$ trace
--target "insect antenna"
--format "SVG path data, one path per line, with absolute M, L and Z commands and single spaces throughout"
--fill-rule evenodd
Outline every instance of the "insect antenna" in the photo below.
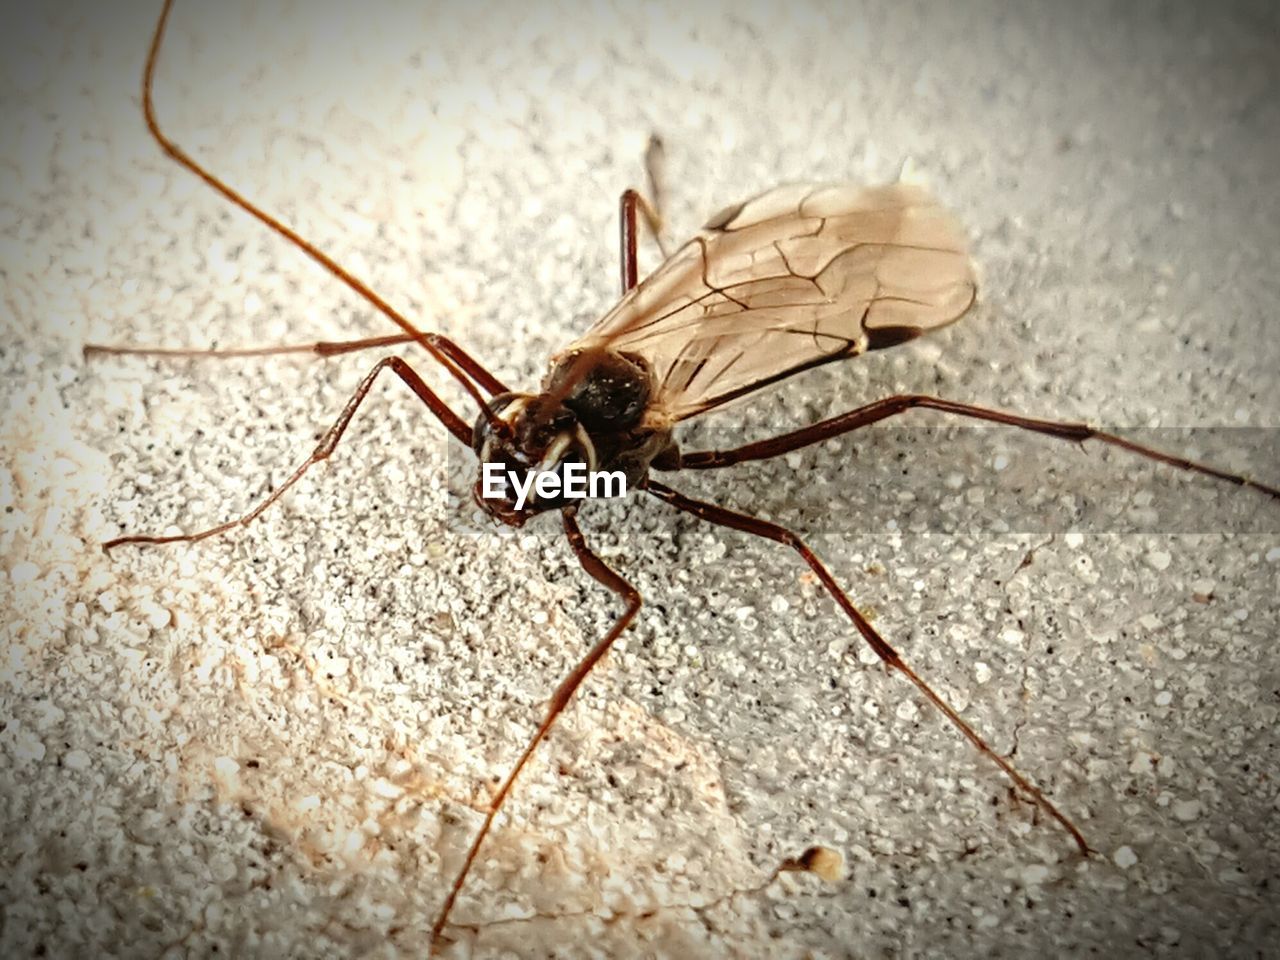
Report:
M 142 80 L 142 100 L 144 116 L 148 130 L 168 157 L 195 175 L 217 193 L 287 240 L 371 305 L 404 331 L 405 339 L 419 344 L 459 382 L 475 402 L 491 429 L 501 436 L 510 436 L 510 426 L 496 416 L 477 383 L 491 394 L 505 392 L 503 385 L 480 364 L 446 338 L 419 329 L 370 287 L 322 250 L 284 223 L 258 206 L 205 167 L 174 142 L 162 129 L 157 118 L 153 100 L 153 81 L 173 0 L 165 0 L 149 47 Z M 97 348 L 89 352 L 127 352 L 119 349 Z M 269 350 L 254 349 L 250 355 L 261 355 Z

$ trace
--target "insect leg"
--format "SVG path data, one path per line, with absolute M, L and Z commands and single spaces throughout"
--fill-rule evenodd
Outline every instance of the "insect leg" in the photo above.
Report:
M 87 344 L 82 348 L 85 359 L 98 355 L 135 356 L 151 356 L 180 359 L 199 358 L 223 359 L 252 358 L 294 354 L 310 354 L 325 358 L 377 347 L 383 347 L 418 341 L 419 335 L 403 333 L 376 337 L 342 341 L 320 341 L 312 343 L 259 347 L 220 349 L 134 347 L 136 346 Z M 491 394 L 506 392 L 507 388 L 461 347 L 448 338 L 435 333 L 422 333 L 421 337 L 435 344 L 444 354 L 452 359 L 477 383 Z
M 626 189 L 620 199 L 620 220 L 621 272 L 622 294 L 626 294 L 638 283 L 637 250 L 638 241 L 637 210 L 642 214 L 648 228 L 664 259 L 668 258 L 669 254 L 662 236 L 663 220 L 661 212 L 662 188 L 661 168 L 664 150 L 661 140 L 655 135 L 651 135 L 645 154 L 646 173 L 648 177 L 651 201 L 633 189 Z
M 1280 489 L 1231 472 L 1155 449 L 1097 429 L 1085 423 L 1039 419 L 925 395 L 893 395 L 790 433 L 727 450 L 696 451 L 682 454 L 676 468 L 701 469 L 722 467 L 746 461 L 771 458 L 872 424 L 915 408 L 931 409 L 954 415 L 1008 425 L 1065 440 L 1076 442 L 1095 440 L 1180 469 L 1205 475 L 1260 491 L 1280 499 Z
M 642 600 L 638 591 L 594 553 L 587 544 L 572 510 L 563 510 L 562 515 L 564 528 L 569 542 L 583 569 L 593 578 L 616 594 L 625 602 L 626 608 L 608 631 L 562 681 L 551 697 L 545 718 L 518 758 L 494 796 L 487 814 L 469 849 L 462 866 L 455 876 L 448 895 L 432 928 L 432 944 L 437 946 L 458 894 L 497 815 L 520 773 L 583 681 L 633 619 L 641 606 Z
M 776 524 L 689 497 L 651 479 L 645 482 L 645 489 L 666 503 L 706 521 L 769 539 L 793 548 L 811 569 L 872 649 L 888 666 L 904 675 L 980 751 L 998 765 L 1020 790 L 1063 826 L 1072 837 L 1082 854 L 1091 852 L 1082 834 L 1065 815 L 1005 759 L 996 753 L 989 745 L 952 707 L 909 667 L 850 600 L 823 563 L 796 534 Z
M 86 359 L 96 356 L 147 356 L 177 359 L 200 358 L 223 359 L 251 358 L 295 354 L 313 354 L 324 357 L 380 346 L 390 346 L 413 341 L 415 338 L 406 333 L 358 340 L 258 347 L 214 349 L 191 348 L 142 347 L 126 345 L 85 344 L 81 350 Z
M 237 526 L 243 526 L 253 521 L 293 486 L 312 465 L 328 458 L 336 447 L 360 404 L 368 393 L 379 373 L 388 366 L 408 385 L 457 439 L 469 446 L 471 441 L 471 427 L 450 408 L 418 375 L 405 361 L 397 357 L 387 357 L 380 361 L 362 381 L 335 422 L 324 435 L 314 451 L 281 485 L 251 510 L 238 518 L 195 533 L 164 536 L 133 535 L 116 538 L 103 543 L 104 550 L 127 544 L 160 544 L 176 542 L 196 542 L 225 532 Z

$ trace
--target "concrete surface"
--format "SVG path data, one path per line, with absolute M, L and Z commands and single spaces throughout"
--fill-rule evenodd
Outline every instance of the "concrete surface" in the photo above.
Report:
M 3 47 L 0 566 L 4 635 L 0 672 L 0 953 L 6 956 L 416 956 L 488 794 L 537 720 L 546 695 L 618 609 L 575 565 L 553 522 L 478 533 L 446 503 L 443 431 L 397 383 L 378 387 L 335 458 L 250 529 L 196 546 L 101 553 L 95 544 L 118 533 L 208 526 L 244 510 L 300 461 L 375 357 L 241 362 L 81 361 L 85 341 L 232 346 L 355 336 L 388 326 L 321 271 L 161 157 L 139 121 L 138 75 L 155 8 L 150 3 L 11 11 Z M 650 603 L 522 780 L 457 907 L 454 956 L 1262 956 L 1277 930 L 1280 503 L 1099 452 L 1006 431 L 956 430 L 924 416 L 777 463 L 672 481 L 803 530 L 901 653 L 1074 819 L 1099 854 L 1088 863 L 908 687 L 869 660 L 800 564 L 784 551 L 634 502 L 584 513 L 591 539 Z M 533 385 L 547 355 L 606 309 L 616 293 L 616 196 L 641 180 L 640 153 L 652 129 L 667 140 L 672 233 L 682 236 L 720 206 L 788 179 L 889 180 L 908 158 L 972 230 L 985 284 L 975 313 L 934 339 L 814 374 L 693 429 L 692 445 L 759 437 L 903 389 L 1127 428 L 1150 427 L 1175 446 L 1225 437 L 1220 456 L 1278 482 L 1277 462 L 1250 445 L 1278 423 L 1280 194 L 1275 9 L 1174 4 L 647 5 L 337 8 L 178 4 L 160 74 L 158 108 L 173 136 L 359 273 L 421 324 L 452 333 L 514 384 Z M 817 843 L 841 853 L 844 879 L 791 875 L 756 891 L 782 861 Z M 1041 479 L 1068 518 L 999 526 Z M 1087 500 L 1148 518 L 1143 533 L 1069 522 Z

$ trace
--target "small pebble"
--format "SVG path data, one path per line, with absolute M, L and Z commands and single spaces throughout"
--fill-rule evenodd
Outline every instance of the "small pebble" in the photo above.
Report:
M 1139 626 L 1148 631 L 1153 632 L 1159 629 L 1163 626 L 1162 622 L 1159 617 L 1153 614 L 1147 614 L 1138 619 Z
M 140 611 L 149 624 L 153 629 L 160 630 L 167 626 L 171 620 L 171 614 L 167 609 L 151 601 L 145 601 L 139 604 Z
M 39 571 L 35 564 L 28 561 L 22 561 L 14 565 L 10 571 L 10 577 L 13 583 L 17 584 L 21 584 L 33 582 L 36 578 Z
M 1207 604 L 1212 600 L 1216 584 L 1213 580 L 1206 578 L 1202 578 L 1196 580 L 1191 583 L 1192 598 L 1196 603 Z
M 1113 855 L 1113 860 L 1117 866 L 1123 869 L 1127 869 L 1135 865 L 1138 861 L 1138 857 L 1130 847 L 1126 845 L 1118 848 Z
M 220 778 L 227 779 L 235 778 L 238 774 L 239 770 L 239 764 L 234 758 L 227 756 L 219 756 L 214 760 L 213 765 L 215 772 Z
M 1025 885 L 1031 886 L 1041 884 L 1050 877 L 1051 871 L 1048 867 L 1042 864 L 1036 864 L 1026 867 L 1022 872 L 1022 879 Z
M 1179 820 L 1185 822 L 1189 822 L 1199 818 L 1201 811 L 1201 806 L 1199 802 L 1195 800 L 1187 800 L 1175 803 L 1172 808 L 1174 816 Z
M 836 883 L 843 877 L 843 858 L 837 851 L 824 847 L 816 847 L 806 852 L 806 864 L 809 870 L 827 883 Z
M 1100 576 L 1094 568 L 1093 562 L 1088 555 L 1080 555 L 1075 561 L 1073 565 L 1074 573 L 1087 583 L 1096 583 Z

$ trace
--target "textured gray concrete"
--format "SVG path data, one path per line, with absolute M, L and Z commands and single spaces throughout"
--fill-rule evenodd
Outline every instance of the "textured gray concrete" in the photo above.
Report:
M 15 12 L 3 43 L 0 569 L 4 630 L 0 674 L 0 954 L 15 956 L 416 956 L 488 794 L 535 723 L 547 694 L 618 609 L 575 565 L 553 522 L 477 533 L 446 503 L 443 431 L 399 384 L 378 387 L 335 458 L 250 529 L 196 546 L 101 554 L 96 543 L 121 531 L 187 530 L 233 517 L 288 474 L 375 359 L 82 363 L 84 341 L 233 346 L 356 336 L 388 325 L 321 271 L 162 158 L 139 121 L 138 78 L 153 6 Z M 1078 824 L 1098 853 L 1088 862 L 902 681 L 875 665 L 793 555 L 636 501 L 584 512 L 591 541 L 650 601 L 519 786 L 458 905 L 457 955 L 489 956 L 1258 956 L 1277 935 L 1280 504 L 1097 451 L 1002 431 L 949 430 L 926 416 L 781 462 L 680 480 L 686 490 L 789 522 L 806 534 L 893 644 Z M 693 429 L 692 445 L 758 438 L 895 390 L 921 391 L 1123 428 L 1221 427 L 1219 456 L 1277 482 L 1280 472 L 1239 427 L 1276 427 L 1280 361 L 1275 312 L 1280 264 L 1276 13 L 1185 4 L 712 5 L 706 4 L 338 10 L 178 3 L 159 83 L 159 111 L 176 138 L 358 273 L 414 319 L 458 337 L 511 383 L 535 384 L 546 356 L 606 309 L 616 294 L 616 196 L 641 180 L 640 153 L 652 129 L 667 140 L 672 233 L 684 235 L 717 208 L 785 179 L 891 180 L 908 160 L 969 226 L 984 275 L 981 305 L 960 324 L 926 341 L 808 376 Z M 1115 504 L 1153 533 L 1001 521 L 1041 478 L 1068 519 L 1084 502 Z M 842 854 L 843 880 L 791 875 L 757 890 L 782 861 L 817 843 Z M 1208 435 L 1161 430 L 1165 443 L 1210 444 Z

